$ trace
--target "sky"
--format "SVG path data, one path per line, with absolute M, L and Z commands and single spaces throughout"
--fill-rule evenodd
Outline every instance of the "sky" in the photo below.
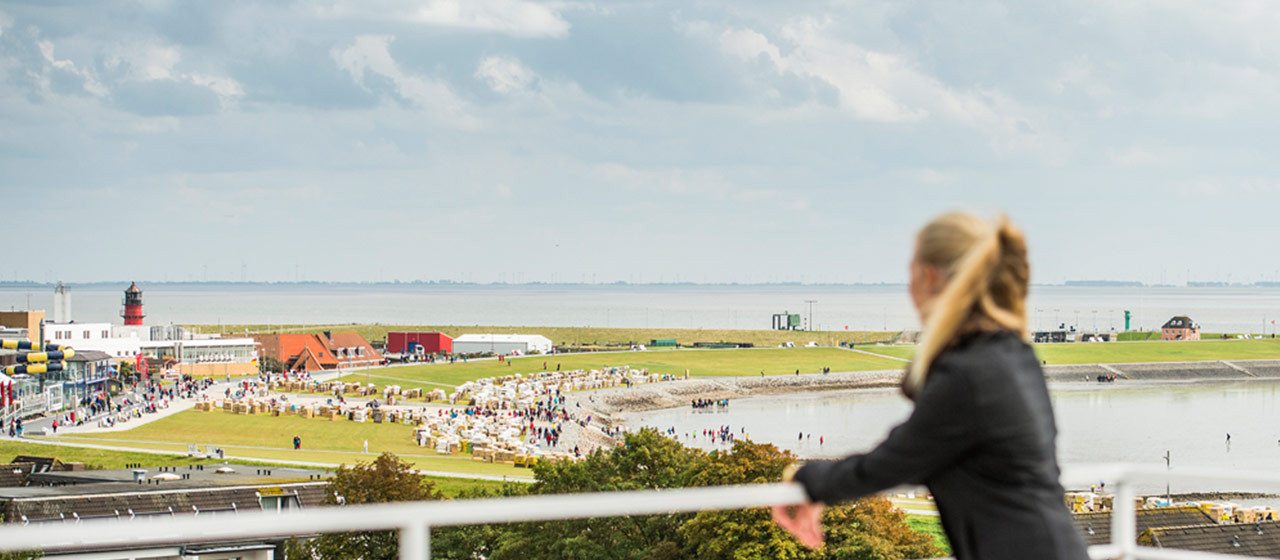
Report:
M 486 282 L 904 282 L 915 231 L 932 216 L 950 210 L 1008 214 L 1029 236 L 1035 283 L 1107 278 L 1162 283 L 1277 280 L 1280 266 L 1271 249 L 1280 232 L 1280 3 L 1265 1 L 874 2 L 421 0 L 40 2 L 0 1 L 0 222 L 10 249 L 0 263 L 0 281 L 377 281 L 448 280 Z

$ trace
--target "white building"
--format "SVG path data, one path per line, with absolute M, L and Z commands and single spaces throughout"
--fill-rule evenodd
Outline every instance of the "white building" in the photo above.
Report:
M 139 352 L 143 341 L 134 331 L 114 332 L 121 328 L 108 323 L 46 323 L 44 335 L 45 343 L 67 345 L 79 351 L 93 350 L 103 352 L 118 360 L 127 358 L 132 360 Z
M 546 354 L 552 352 L 552 341 L 544 336 L 538 335 L 508 334 L 465 334 L 453 340 L 453 354 L 472 354 L 489 353 L 501 355 L 514 355 Z
M 45 343 L 69 345 L 78 351 L 94 350 L 106 353 L 117 361 L 132 360 L 140 353 L 150 360 L 161 360 L 155 364 L 164 373 L 195 375 L 241 375 L 257 372 L 256 342 L 251 338 L 215 338 L 209 335 L 194 335 L 177 326 L 125 326 L 106 323 L 45 323 Z

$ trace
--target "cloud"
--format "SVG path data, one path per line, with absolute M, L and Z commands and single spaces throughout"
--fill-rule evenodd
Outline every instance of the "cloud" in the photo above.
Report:
M 0 11 L 0 37 L 3 37 L 4 32 L 5 28 L 12 25 L 12 19 L 4 12 Z
M 340 0 L 318 7 L 315 11 L 320 16 L 335 19 L 363 18 L 401 22 L 406 21 L 429 25 L 502 33 L 520 37 L 544 37 L 559 38 L 568 35 L 570 24 L 560 16 L 557 6 L 521 0 L 428 0 L 408 3 L 371 0 Z
M 745 187 L 727 178 L 721 170 L 715 169 L 662 168 L 658 169 L 640 169 L 617 163 L 604 163 L 593 166 L 589 175 L 602 184 L 613 185 L 650 195 L 655 192 L 683 198 L 690 198 L 720 202 L 729 202 L 766 207 L 779 207 L 794 210 L 807 210 L 811 204 L 805 194 L 766 188 Z
M 365 35 L 357 37 L 352 45 L 342 50 L 334 49 L 331 54 L 338 66 L 350 74 L 357 83 L 371 91 L 378 89 L 377 81 L 370 78 L 381 77 L 390 81 L 396 96 L 429 114 L 438 116 L 461 126 L 473 126 L 475 121 L 466 114 L 466 105 L 445 82 L 428 77 L 405 72 L 390 54 L 389 47 L 395 38 L 389 35 Z
M 144 82 L 154 82 L 169 81 L 191 84 L 208 90 L 224 100 L 244 96 L 244 90 L 237 80 L 228 76 L 204 72 L 186 72 L 176 69 L 183 60 L 182 52 L 177 46 L 145 42 L 133 42 L 114 46 L 106 57 L 104 63 L 105 68 L 123 73 L 123 79 Z
M 84 90 L 95 96 L 102 97 L 108 94 L 107 90 L 90 71 L 76 67 L 75 63 L 68 59 L 56 59 L 54 44 L 47 40 L 42 40 L 37 43 L 40 52 L 46 63 L 53 68 L 81 78 Z
M 158 80 L 174 78 L 173 72 L 174 66 L 183 58 L 177 47 L 147 44 L 134 43 L 116 46 L 105 60 L 105 66 L 110 69 L 122 69 L 131 79 L 142 80 Z
M 479 78 L 484 81 L 496 92 L 504 94 L 516 93 L 527 89 L 536 80 L 536 74 L 524 66 L 514 58 L 498 56 L 486 56 L 479 64 L 475 74 Z

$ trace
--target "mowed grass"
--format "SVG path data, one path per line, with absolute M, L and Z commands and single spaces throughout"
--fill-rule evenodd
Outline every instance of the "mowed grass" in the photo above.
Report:
M 417 446 L 412 439 L 413 427 L 401 424 L 358 423 L 345 420 L 333 421 L 293 416 L 239 415 L 219 411 L 201 412 L 192 410 L 183 412 L 126 431 L 89 434 L 70 434 L 45 438 L 49 440 L 185 453 L 187 444 L 212 445 L 223 449 L 227 455 L 271 461 L 299 461 L 329 465 L 351 465 L 372 460 L 379 452 L 388 451 L 424 470 L 526 477 L 532 473 L 509 465 L 475 462 L 468 456 L 437 455 L 432 449 Z M 292 450 L 292 438 L 296 435 L 302 439 L 302 450 Z M 363 453 L 363 443 L 369 441 L 369 454 Z
M 132 464 L 140 464 L 144 466 L 180 466 L 221 463 L 211 459 L 195 458 L 176 454 L 168 455 L 140 452 L 98 449 L 10 440 L 0 440 L 0 462 L 8 462 L 20 455 L 58 458 L 64 462 L 85 462 L 87 469 L 121 469 Z
M 83 462 L 89 470 L 108 469 L 123 469 L 130 465 L 140 465 L 144 468 L 196 465 L 223 464 L 221 460 L 190 457 L 178 454 L 164 454 L 87 448 L 65 445 L 58 445 L 9 440 L 1 440 L 0 445 L 0 462 L 7 462 L 20 455 L 58 458 L 64 462 Z M 427 475 L 426 479 L 447 498 L 458 498 L 463 492 L 480 490 L 495 493 L 500 491 L 506 483 L 499 481 L 437 476 Z M 288 466 L 282 463 L 236 461 L 237 464 L 272 466 Z M 363 462 L 371 461 L 375 456 L 370 455 Z
M 347 381 L 364 382 L 367 374 L 368 382 L 381 386 L 398 385 L 404 388 L 455 386 L 476 379 L 521 373 L 525 374 L 543 371 L 543 363 L 552 372 L 559 366 L 562 371 L 622 366 L 648 370 L 652 373 L 682 375 L 688 370 L 691 377 L 769 375 L 794 374 L 797 369 L 802 373 L 816 373 L 826 366 L 835 372 L 882 370 L 902 368 L 902 362 L 837 348 L 823 348 L 791 348 L 700 350 L 678 350 L 568 354 L 523 357 L 501 362 L 494 360 L 413 365 L 373 369 L 344 376 Z
M 1280 359 L 1280 339 L 1264 339 L 1260 340 L 1211 340 L 1176 342 L 1137 342 L 1038 344 L 1035 349 L 1039 357 L 1050 365 L 1103 363 L 1107 364 L 1157 362 Z M 870 352 L 907 359 L 914 353 L 915 346 L 872 346 L 860 348 Z
M 908 514 L 906 517 L 906 522 L 910 528 L 917 532 L 932 536 L 935 545 L 942 550 L 942 556 L 950 556 L 952 551 L 939 517 L 922 515 Z

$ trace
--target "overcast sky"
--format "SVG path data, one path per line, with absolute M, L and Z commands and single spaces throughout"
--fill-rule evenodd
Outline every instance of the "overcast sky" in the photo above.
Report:
M 913 232 L 930 216 L 949 209 L 1008 212 L 1029 233 L 1036 282 L 1105 278 L 1154 282 L 1274 280 L 1280 272 L 1274 249 L 1280 230 L 1280 3 L 1265 0 L 1125 2 L 781 2 L 441 0 L 395 1 L 60 2 L 0 2 L 0 218 L 8 249 L 0 263 L 0 280 L 340 280 L 870 282 L 904 280 Z

